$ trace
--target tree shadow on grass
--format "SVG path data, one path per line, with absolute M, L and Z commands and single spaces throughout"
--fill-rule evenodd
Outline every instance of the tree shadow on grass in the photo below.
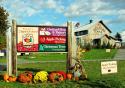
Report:
M 18 71 L 30 71 L 35 72 L 42 71 L 44 69 L 32 68 L 18 68 Z

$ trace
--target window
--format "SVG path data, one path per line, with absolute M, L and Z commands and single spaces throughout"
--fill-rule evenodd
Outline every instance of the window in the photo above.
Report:
M 75 35 L 78 36 L 79 36 L 79 32 L 75 32 Z
M 84 35 L 88 34 L 88 30 L 83 30 L 85 31 L 80 31 L 80 35 Z
M 88 34 L 88 30 L 82 30 L 84 31 L 75 32 L 75 35 L 78 36 L 84 35 Z

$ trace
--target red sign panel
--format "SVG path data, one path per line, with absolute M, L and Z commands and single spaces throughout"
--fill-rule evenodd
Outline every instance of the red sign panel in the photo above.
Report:
M 42 44 L 65 44 L 66 42 L 66 37 L 64 36 L 39 36 L 39 43 Z

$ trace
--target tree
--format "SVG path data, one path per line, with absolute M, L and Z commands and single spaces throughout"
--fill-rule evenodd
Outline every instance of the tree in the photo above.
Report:
M 121 35 L 117 32 L 115 36 L 115 37 L 118 41 L 122 42 L 122 40 Z
M 5 35 L 6 34 L 6 30 L 7 30 L 9 26 L 8 25 L 8 17 L 9 15 L 7 11 L 2 7 L 0 7 L 0 35 Z
M 5 33 L 6 35 L 6 30 L 7 30 L 9 26 L 8 25 L 8 18 L 9 14 L 8 13 L 4 8 L 0 6 L 0 50 L 5 48 L 6 46 L 6 38 Z

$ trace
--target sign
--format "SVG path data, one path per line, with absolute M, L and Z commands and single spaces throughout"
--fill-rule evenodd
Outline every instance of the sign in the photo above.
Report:
M 17 51 L 25 52 L 28 51 L 38 51 L 38 27 L 17 27 L 17 39 L 18 37 L 17 42 Z
M 111 52 L 111 49 L 106 49 L 106 52 Z
M 29 26 L 17 26 L 17 51 L 20 52 L 66 52 L 67 50 L 67 27 L 53 26 L 37 26 L 39 27 L 35 26 L 37 27 L 33 26 L 35 27 Z
M 66 50 L 66 45 L 64 44 L 40 44 L 39 50 L 42 51 L 46 51 L 44 52 L 51 51 L 60 51 L 65 52 Z
M 3 55 L 5 54 L 0 52 L 0 56 L 5 56 Z
M 65 44 L 66 42 L 66 37 L 64 36 L 40 36 L 39 39 L 39 43 L 42 44 Z
M 101 62 L 101 73 L 103 74 L 116 73 L 117 73 L 117 61 L 107 61 L 105 62 Z

